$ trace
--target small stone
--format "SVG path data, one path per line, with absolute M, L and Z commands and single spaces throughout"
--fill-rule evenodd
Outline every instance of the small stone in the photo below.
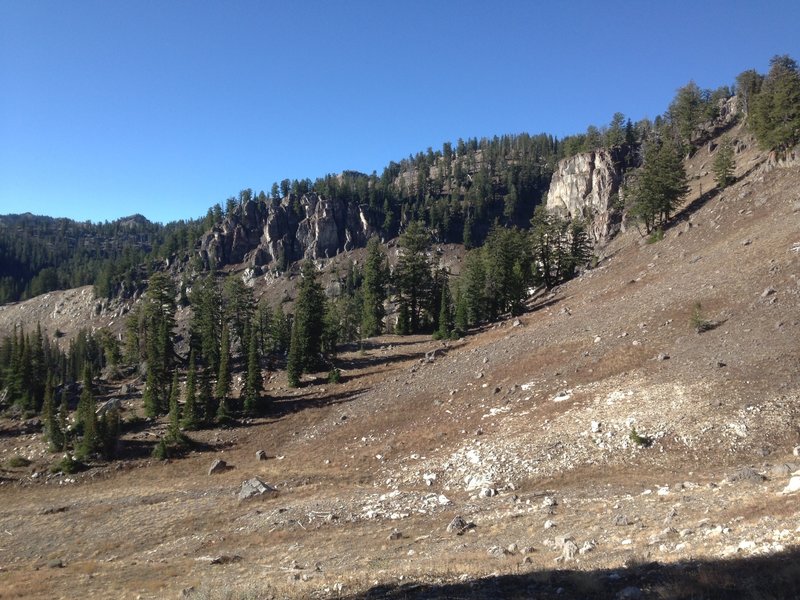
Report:
M 543 527 L 546 530 L 550 529 L 556 526 L 556 524 L 554 521 L 550 520 L 546 520 Z
M 512 324 L 513 327 L 518 327 L 522 325 L 520 319 L 515 319 Z
M 670 359 L 670 357 L 668 354 L 664 353 L 659 353 L 657 357 L 657 360 L 660 361 L 664 361 Z
M 596 544 L 592 541 L 586 541 L 581 547 L 579 551 L 579 555 L 584 555 L 594 550 L 596 546 Z
M 793 449 L 793 455 L 796 456 L 800 456 L 800 446 L 795 446 Z
M 800 475 L 796 475 L 791 477 L 790 481 L 782 491 L 783 494 L 787 494 L 795 492 L 800 490 Z
M 209 476 L 214 474 L 221 473 L 225 471 L 229 468 L 225 460 L 217 459 L 212 462 L 212 464 L 207 472 Z
M 747 246 L 751 244 L 752 242 L 752 240 L 748 239 L 746 239 L 741 242 L 742 247 L 743 246 Z
M 497 490 L 492 488 L 483 488 L 479 493 L 479 497 L 484 498 L 488 498 L 497 495 Z
M 601 423 L 598 421 L 591 421 L 591 431 L 592 433 L 596 433 L 600 432 L 601 428 Z
M 563 545 L 562 550 L 562 558 L 565 562 L 573 559 L 575 555 L 579 550 L 577 546 L 574 541 L 567 539 Z
M 552 507 L 557 505 L 557 500 L 556 502 L 555 498 L 549 496 L 545 496 L 542 502 L 541 506 L 544 507 Z
M 518 551 L 518 545 L 515 543 L 511 543 L 506 549 L 506 551 L 510 554 L 516 554 Z
M 263 461 L 267 460 L 267 455 L 265 451 L 263 450 L 258 450 L 255 455 L 256 455 L 256 459 L 259 461 Z
M 613 523 L 616 526 L 626 526 L 630 524 L 627 516 L 623 514 L 619 514 L 614 516 Z
M 765 298 L 770 296 L 776 293 L 776 290 L 772 287 L 768 287 L 763 292 L 762 291 L 761 298 Z
M 53 560 L 49 560 L 47 563 L 47 567 L 50 568 L 63 568 L 64 564 L 62 560 L 60 559 L 55 559 Z
M 449 523 L 446 529 L 447 533 L 454 533 L 457 535 L 462 535 L 466 531 L 474 527 L 474 523 L 469 523 L 462 518 L 459 514 Z
M 389 535 L 387 539 L 390 541 L 395 541 L 400 539 L 404 536 L 403 535 L 400 531 L 394 530 Z

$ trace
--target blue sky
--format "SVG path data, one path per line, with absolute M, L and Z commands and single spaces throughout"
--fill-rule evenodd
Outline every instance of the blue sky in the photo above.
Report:
M 246 187 L 268 191 L 273 181 L 319 176 L 348 169 L 380 173 L 388 162 L 460 138 L 543 131 L 560 136 L 607 123 L 616 110 L 636 120 L 662 113 L 678 88 L 693 79 L 703 88 L 733 83 L 737 74 L 751 67 L 766 73 L 771 56 L 786 53 L 800 61 L 800 1 L 595 2 L 353 1 L 298 2 L 182 0 L 0 1 L 0 213 L 27 212 L 95 221 L 110 220 L 138 212 L 157 222 L 196 217 Z

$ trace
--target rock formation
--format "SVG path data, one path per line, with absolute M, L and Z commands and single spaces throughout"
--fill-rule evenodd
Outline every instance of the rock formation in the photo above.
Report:
M 619 230 L 621 223 L 621 211 L 617 202 L 620 185 L 626 169 L 637 165 L 638 159 L 637 149 L 627 145 L 606 149 L 599 149 L 591 152 L 581 153 L 560 161 L 552 178 L 547 197 L 547 208 L 571 219 L 583 219 L 587 224 L 591 240 L 595 243 L 604 243 Z
M 254 268 L 270 264 L 280 269 L 290 262 L 304 258 L 330 258 L 342 251 L 364 246 L 375 230 L 373 217 L 368 206 L 320 196 L 314 192 L 298 197 L 292 194 L 280 201 L 276 200 L 265 202 L 250 201 L 239 207 L 201 238 L 200 257 L 209 265 L 213 264 L 218 267 L 228 264 L 244 263 Z

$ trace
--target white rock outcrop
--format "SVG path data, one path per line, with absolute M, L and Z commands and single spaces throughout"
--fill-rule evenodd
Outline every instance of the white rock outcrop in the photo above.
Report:
M 609 149 L 602 149 L 578 154 L 560 161 L 552 178 L 548 193 L 546 206 L 549 210 L 571 219 L 581 219 L 586 222 L 592 242 L 601 243 L 606 241 L 620 229 L 621 221 L 621 211 L 618 206 L 617 199 L 625 170 L 635 165 L 638 159 L 635 151 L 626 145 Z

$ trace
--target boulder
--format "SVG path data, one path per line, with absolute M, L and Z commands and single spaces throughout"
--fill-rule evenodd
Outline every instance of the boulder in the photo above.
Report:
M 212 462 L 212 463 L 208 471 L 209 476 L 214 474 L 221 473 L 227 470 L 229 467 L 225 460 L 217 459 Z
M 446 529 L 447 533 L 454 533 L 457 535 L 462 535 L 466 531 L 475 527 L 474 523 L 468 522 L 462 517 L 458 515 L 450 522 Z
M 241 501 L 263 496 L 272 497 L 278 494 L 278 490 L 257 477 L 254 477 L 243 482 L 238 495 L 238 499 Z

